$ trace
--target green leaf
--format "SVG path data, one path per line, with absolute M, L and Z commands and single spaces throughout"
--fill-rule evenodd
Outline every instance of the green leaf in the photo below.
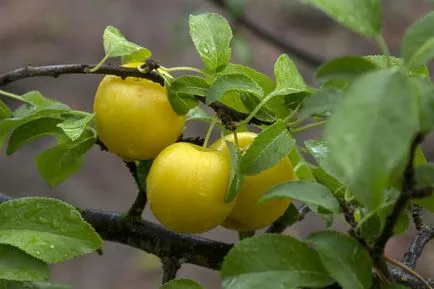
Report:
M 56 199 L 41 197 L 33 197 L 31 198 L 23 198 L 11 200 L 0 204 L 0 243 L 10 245 L 18 248 L 24 251 L 28 254 L 45 262 L 50 263 L 55 263 L 69 260 L 84 254 L 91 253 L 102 246 L 102 240 L 92 227 L 84 221 L 79 212 L 72 206 Z
M 368 252 L 366 250 L 357 240 L 339 232 L 324 231 L 311 234 L 308 238 L 307 241 L 314 244 L 315 248 L 319 255 L 324 267 L 336 281 L 340 284 L 343 289 L 366 289 L 371 287 L 372 279 L 372 271 L 373 265 Z
M 169 93 L 177 93 L 188 94 L 192 95 L 205 96 L 209 86 L 205 79 L 201 77 L 189 75 L 185 75 L 176 78 L 172 81 L 170 83 L 169 89 Z
M 45 97 L 38 91 L 30 91 L 22 95 L 22 98 L 26 100 L 32 104 L 34 109 L 35 108 L 43 108 L 48 107 L 58 102 L 54 100 Z M 28 103 L 23 105 L 28 106 Z
M 4 280 L 0 280 L 0 289 L 71 289 L 73 288 L 69 285 L 59 284 L 54 284 L 49 282 L 41 281 L 16 281 Z
M 96 138 L 92 131 L 86 131 L 81 138 L 73 142 L 69 142 L 61 143 L 40 153 L 36 158 L 37 165 L 39 172 L 46 182 L 51 186 L 55 186 L 64 181 L 80 169 L 83 161 L 83 155 L 94 145 Z
M 292 150 L 290 152 L 288 156 L 294 168 L 295 174 L 296 172 L 297 179 L 302 180 L 315 180 L 315 178 L 312 172 L 310 164 L 305 161 L 300 151 L 297 146 L 294 146 Z
M 138 62 L 143 63 L 152 56 L 152 52 L 147 49 L 143 48 L 140 49 L 135 51 L 130 54 L 126 55 L 127 56 L 122 56 L 122 64 L 125 64 L 134 62 Z
M 179 115 L 183 115 L 187 114 L 190 110 L 198 106 L 199 104 L 199 100 L 194 97 L 193 95 L 181 93 L 170 93 L 169 96 L 169 101 L 174 111 Z
M 386 58 L 386 56 L 382 55 L 368 55 L 366 56 L 362 56 L 362 58 L 368 60 L 373 63 L 379 68 L 385 68 L 383 69 L 389 68 L 389 64 Z M 408 71 L 410 75 L 415 76 L 419 76 L 425 78 L 429 78 L 429 71 L 427 65 L 423 65 L 419 67 L 412 68 Z M 391 63 L 392 67 L 394 67 L 398 68 L 403 66 L 404 64 L 404 59 L 391 56 L 389 56 L 389 60 Z
M 161 286 L 160 289 L 203 289 L 203 287 L 198 283 L 192 280 L 188 279 L 174 279 Z
M 318 183 L 301 180 L 296 181 L 292 181 L 283 183 L 273 187 L 269 192 L 260 199 L 259 203 L 265 202 L 272 199 L 292 199 L 300 201 L 307 204 L 313 204 L 317 206 L 321 207 L 333 213 L 338 214 L 340 211 L 340 207 L 339 203 L 328 188 Z
M 48 266 L 43 262 L 27 254 L 21 250 L 17 248 L 7 245 L 0 245 L 0 279 L 13 280 L 44 280 L 48 279 Z M 4 214 L 0 210 L 0 215 Z
M 430 80 L 421 78 L 412 79 L 414 86 L 415 84 L 415 89 L 419 95 L 418 99 L 419 101 L 420 125 L 420 132 L 427 133 L 431 131 L 434 127 L 434 85 Z
M 345 186 L 344 186 L 332 176 L 326 172 L 323 168 L 315 167 L 314 166 L 311 170 L 314 176 L 316 181 L 320 184 L 321 184 L 331 190 L 335 196 L 339 197 L 344 198 Z
M 264 94 L 268 94 L 272 91 L 273 91 L 275 85 L 272 79 L 271 79 L 266 75 L 252 68 L 238 64 L 229 63 L 223 70 L 218 73 L 218 75 L 229 74 L 244 74 L 249 77 L 253 79 L 263 90 Z
M 170 83 L 169 89 L 169 93 L 181 93 L 201 96 L 205 96 L 209 86 L 205 79 L 202 77 L 191 75 L 184 75 L 174 79 Z
M 264 95 L 257 95 L 245 93 L 236 93 L 232 92 L 224 94 L 220 99 L 220 102 L 232 108 L 244 113 L 249 113 L 263 100 Z M 218 73 L 218 76 L 225 74 L 243 74 L 254 80 L 262 89 L 264 93 L 266 95 L 273 91 L 275 86 L 274 82 L 266 75 L 249 67 L 237 64 L 229 63 L 222 71 Z M 279 118 L 285 118 L 289 113 L 285 103 L 285 99 L 284 96 L 275 96 L 264 105 L 256 116 L 259 119 L 267 121 L 274 121 L 276 117 Z
M 11 117 L 12 115 L 12 113 L 6 104 L 0 100 L 0 120 Z
M 262 89 L 265 94 L 269 94 L 274 90 L 275 84 L 268 76 L 249 67 L 237 64 L 229 63 L 225 69 L 218 73 L 218 75 L 238 73 L 236 74 L 243 74 L 253 79 Z M 250 113 L 260 102 L 263 98 L 263 96 L 248 94 L 244 94 L 238 95 L 234 93 L 227 93 L 219 100 L 223 103 L 241 112 Z M 256 116 L 258 118 L 262 120 L 270 120 L 274 121 L 275 118 L 285 118 L 289 113 L 285 103 L 285 96 L 275 96 L 264 105 Z
M 394 169 L 398 166 L 407 155 L 412 139 L 419 127 L 417 98 L 409 76 L 397 71 L 379 70 L 364 75 L 357 79 L 348 87 L 345 98 L 340 102 L 326 125 L 325 134 L 330 150 L 330 159 L 336 169 L 350 187 L 352 194 L 360 200 L 362 204 L 371 209 L 380 206 L 384 199 L 383 192 L 389 186 Z
M 406 31 L 402 40 L 401 47 L 401 56 L 410 67 L 417 67 L 422 65 L 426 63 L 434 57 L 434 12 L 430 12 L 423 17 L 419 19 L 409 27 Z
M 240 112 L 248 114 L 250 111 L 245 105 L 242 100 L 242 93 L 235 91 L 229 91 L 224 94 L 219 98 L 219 102 L 227 106 Z
M 382 14 L 380 0 L 362 0 L 358 1 L 352 0 L 301 0 L 305 3 L 320 9 L 335 20 L 350 29 L 367 37 L 376 36 L 380 34 L 381 30 Z
M 434 164 L 432 163 L 427 163 L 429 164 L 424 164 L 416 167 L 415 170 L 415 177 L 418 189 L 419 188 L 430 187 L 434 187 Z M 431 211 L 432 212 L 434 212 L 434 196 L 432 195 L 427 197 L 419 199 L 414 200 L 415 203 Z
M 298 119 L 301 120 L 314 116 L 329 117 L 332 113 L 335 106 L 345 95 L 339 90 L 331 88 L 326 88 L 318 91 L 306 97 L 303 104 L 302 108 L 299 113 Z
M 126 56 L 136 52 L 143 56 L 148 56 L 145 58 L 149 58 L 152 54 L 150 51 L 138 45 L 127 40 L 123 34 L 116 28 L 112 26 L 107 26 L 103 34 L 103 42 L 104 46 L 105 54 L 111 56 L 109 57 Z
M 82 114 L 74 116 L 68 118 L 64 121 L 58 124 L 57 126 L 62 129 L 65 134 L 72 140 L 70 141 L 75 141 L 81 137 L 89 122 L 93 119 L 94 115 L 95 114 L 88 114 L 84 116 Z
M 388 217 L 391 213 L 400 194 L 400 191 L 392 188 L 385 191 L 386 199 L 384 203 L 379 207 L 375 209 L 370 211 L 365 209 L 360 210 L 361 219 L 358 225 L 361 229 L 362 236 L 369 244 L 373 244 L 381 233 L 386 223 Z M 393 234 L 395 235 L 400 234 L 404 232 L 408 229 L 411 224 L 409 209 L 406 208 L 398 217 L 397 221 L 393 229 Z
M 295 110 L 295 109 L 299 108 L 299 106 L 303 104 L 304 100 L 310 95 L 314 92 L 312 91 L 303 91 L 303 92 L 291 94 L 284 97 L 284 102 L 287 108 L 291 111 Z M 271 100 L 272 102 L 276 97 Z
M 20 148 L 27 143 L 43 136 L 51 135 L 56 137 L 61 138 L 63 134 L 61 130 L 56 126 L 63 120 L 56 118 L 48 118 L 41 118 L 25 123 L 14 130 L 10 136 L 8 146 L 6 151 L 7 155 L 11 155 Z
M 245 239 L 234 246 L 225 258 L 222 268 L 220 272 L 223 280 L 223 289 L 275 288 L 286 289 L 290 289 L 302 287 L 324 287 L 330 284 L 330 277 L 322 265 L 317 253 L 302 242 L 290 236 L 286 236 L 277 234 L 264 234 Z
M 57 103 L 53 103 L 53 104 L 46 106 L 38 108 L 27 110 L 21 109 L 19 113 L 10 118 L 5 119 L 0 121 L 0 146 L 1 146 L 7 134 L 12 130 L 24 124 L 36 119 L 50 117 L 59 117 L 61 113 L 64 113 L 70 111 L 69 107 L 63 104 Z
M 186 121 L 193 120 L 201 120 L 211 122 L 213 119 L 210 115 L 198 106 L 189 111 L 186 115 Z
M 187 76 L 182 76 L 175 79 L 170 83 L 169 90 L 169 100 L 175 112 L 180 115 L 184 115 L 199 104 L 199 100 L 194 97 L 197 96 L 205 96 L 209 86 L 206 81 L 202 78 L 197 76 L 185 75 Z
M 241 94 L 241 99 L 243 103 L 248 110 L 250 112 L 254 110 L 261 102 L 262 98 L 260 98 L 252 94 Z M 260 109 L 255 115 L 255 117 L 259 119 L 264 121 L 268 121 L 272 122 L 276 120 L 275 115 L 271 109 L 270 110 L 269 106 L 263 105 Z
M 434 163 L 426 163 L 428 164 L 423 164 L 415 168 L 415 178 L 417 186 L 417 187 L 421 188 L 434 186 Z
M 223 69 L 229 62 L 231 54 L 230 44 L 232 37 L 232 30 L 225 18 L 215 13 L 206 13 L 195 16 L 190 14 L 189 21 L 189 27 L 190 35 L 197 50 L 204 64 L 205 68 L 208 72 L 217 72 Z
M 290 59 L 288 55 L 282 54 L 276 61 L 274 65 L 274 72 L 276 80 L 276 87 L 269 95 L 275 96 L 280 95 L 285 95 L 302 92 L 308 89 L 294 62 Z
M 250 93 L 255 94 L 253 95 L 263 96 L 263 90 L 253 79 L 248 76 L 244 74 L 239 74 L 236 73 L 232 74 L 225 74 L 217 76 L 217 77 L 213 84 L 206 94 L 206 103 L 210 104 L 216 101 L 226 93 L 232 91 Z
M 295 144 L 295 140 L 288 131 L 284 122 L 280 120 L 263 130 L 254 140 L 245 153 L 241 156 L 240 165 L 241 171 L 243 175 L 254 175 L 258 174 L 262 171 L 272 167 L 284 157 L 287 156 Z
M 239 192 L 244 179 L 244 176 L 241 174 L 239 162 L 240 158 L 240 155 L 234 143 L 227 141 L 225 141 L 230 153 L 231 160 L 231 164 L 230 177 L 227 191 L 225 195 L 225 202 L 229 203 L 234 200 L 237 196 Z
M 350 81 L 356 77 L 364 73 L 377 69 L 376 65 L 370 61 L 361 57 L 353 56 L 346 56 L 337 58 L 331 60 L 319 67 L 316 73 L 316 81 L 321 84 L 331 80 L 343 80 Z
M 327 173 L 339 181 L 340 181 L 339 175 L 335 166 L 331 163 L 329 158 L 330 150 L 327 142 L 323 140 L 316 140 L 313 139 L 305 141 L 305 145 L 307 149 L 312 156 L 321 168 Z

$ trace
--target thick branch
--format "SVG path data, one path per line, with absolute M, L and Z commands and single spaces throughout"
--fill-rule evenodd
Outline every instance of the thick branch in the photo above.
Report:
M 249 19 L 243 16 L 236 17 L 237 24 L 241 25 L 248 29 L 256 35 L 268 42 L 283 50 L 287 53 L 294 56 L 299 59 L 303 61 L 307 64 L 313 67 L 317 67 L 323 64 L 326 61 L 304 50 L 299 48 L 294 44 L 284 40 L 281 36 L 276 35 L 259 26 L 255 23 Z M 225 5 L 223 0 L 212 0 L 213 3 L 219 7 L 225 9 Z
M 96 231 L 104 240 L 118 243 L 146 251 L 159 257 L 164 260 L 177 260 L 181 263 L 188 263 L 215 270 L 220 270 L 224 258 L 233 245 L 204 238 L 192 235 L 178 234 L 168 230 L 157 224 L 142 219 L 140 221 L 125 217 L 121 213 L 100 211 L 87 209 L 78 209 L 81 213 L 83 217 Z M 409 285 L 413 288 L 424 288 L 424 284 L 412 276 L 404 272 L 399 268 L 393 268 L 390 275 L 401 283 Z M 0 203 L 4 202 L 11 199 L 9 196 L 0 193 Z M 166 274 L 167 281 L 170 278 L 169 274 Z
M 106 74 L 119 76 L 123 78 L 128 77 L 134 77 L 145 78 L 164 85 L 164 79 L 157 73 L 153 71 L 146 73 L 139 72 L 136 68 L 130 68 L 119 66 L 103 65 L 95 72 L 88 72 L 97 65 L 91 64 L 62 64 L 60 65 L 38 66 L 33 66 L 29 65 L 0 75 L 0 86 L 4 86 L 12 82 L 23 79 L 32 77 L 49 76 L 56 78 L 63 74 Z
M 220 268 L 224 257 L 233 245 L 191 235 L 178 234 L 168 230 L 157 224 L 144 220 L 136 220 L 126 217 L 120 213 L 85 209 L 79 209 L 84 219 L 95 228 L 96 232 L 105 240 L 123 244 L 146 251 L 162 258 L 168 257 L 180 260 L 184 262 L 216 270 Z M 11 198 L 0 193 L 0 203 L 8 200 Z

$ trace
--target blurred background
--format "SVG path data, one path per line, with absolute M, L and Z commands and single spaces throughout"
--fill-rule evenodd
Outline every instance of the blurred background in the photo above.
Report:
M 109 0 L 77 1 L 42 0 L 0 0 L 0 74 L 27 64 L 40 65 L 76 63 L 96 63 L 103 57 L 102 32 L 107 25 L 114 25 L 130 40 L 152 50 L 156 60 L 166 67 L 187 65 L 201 67 L 201 63 L 190 40 L 188 32 L 188 15 L 208 11 L 214 11 L 229 16 L 210 1 L 202 0 L 119 1 Z M 0 192 L 15 196 L 48 196 L 60 198 L 80 207 L 119 211 L 126 211 L 135 198 L 134 184 L 126 168 L 120 159 L 95 147 L 86 157 L 83 169 L 64 183 L 54 188 L 49 188 L 38 174 L 34 160 L 37 153 L 52 144 L 50 140 L 44 139 L 28 145 L 10 157 L 6 157 L 4 151 L 0 151 Z M 301 5 L 295 0 L 231 0 L 232 5 L 245 3 L 245 17 L 284 41 L 288 41 L 320 58 L 326 59 L 342 55 L 377 54 L 379 50 L 373 40 L 364 39 L 335 23 L 318 11 Z M 119 244 L 105 243 L 103 256 L 92 254 L 51 267 L 51 280 L 71 284 L 76 288 L 84 289 L 115 288 L 158 288 L 162 277 L 159 260 L 155 257 Z M 76 109 L 91 111 L 94 93 L 102 76 L 68 75 L 57 79 L 49 78 L 27 79 L 9 85 L 6 90 L 20 94 L 34 89 L 39 90 L 47 97 L 57 99 Z M 236 26 L 237 32 L 233 50 L 233 61 L 251 66 L 273 77 L 273 65 L 279 54 L 288 52 L 264 40 L 242 26 Z M 431 8 L 428 0 L 384 0 L 384 34 L 393 55 L 398 55 L 400 41 L 407 26 Z M 210 289 L 220 288 L 219 273 L 192 265 L 184 265 L 177 276 L 192 278 Z M 287 234 L 304 237 L 311 231 L 322 227 L 323 221 L 309 215 L 306 220 L 288 229 Z M 411 241 L 413 232 L 395 238 L 388 245 L 387 254 L 399 260 Z M 434 277 L 434 270 L 427 265 L 434 260 L 432 243 L 418 263 L 418 270 L 423 275 Z M 237 240 L 236 233 L 223 229 L 217 229 L 204 235 L 219 240 L 233 242 Z M 314 68 L 294 58 L 307 82 L 312 83 Z M 207 127 L 193 123 L 186 129 L 186 135 L 204 135 Z M 424 144 L 429 160 L 434 160 L 433 141 L 429 140 Z M 304 135 L 297 136 L 300 141 L 307 137 L 319 137 L 321 132 L 317 130 Z M 151 214 L 147 211 L 144 218 L 154 220 Z

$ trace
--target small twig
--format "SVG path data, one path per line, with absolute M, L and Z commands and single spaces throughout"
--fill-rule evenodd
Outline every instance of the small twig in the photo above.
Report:
M 164 79 L 160 74 L 151 70 L 158 65 L 152 62 L 148 62 L 144 64 L 150 67 L 144 71 L 150 71 L 145 73 L 141 72 L 136 68 L 132 68 L 112 65 L 101 65 L 98 70 L 94 72 L 90 72 L 89 70 L 95 67 L 95 64 L 65 64 L 42 66 L 33 66 L 29 65 L 0 75 L 0 87 L 22 79 L 43 76 L 56 78 L 64 74 L 92 74 L 115 75 L 122 78 L 131 77 L 144 78 L 158 83 L 164 86 Z M 213 104 L 209 105 L 214 111 L 223 113 L 233 121 L 242 121 L 249 115 L 238 111 L 219 102 L 214 102 Z M 259 125 L 265 124 L 269 125 L 274 122 L 263 121 L 256 118 L 254 118 L 248 123 Z M 198 98 L 200 101 L 205 102 L 204 98 Z M 140 69 L 144 69 L 143 65 Z
M 225 118 L 232 121 L 242 121 L 249 116 L 248 115 L 248 114 L 240 112 L 223 104 L 218 102 L 213 103 L 208 106 L 211 107 L 219 116 L 219 118 Z M 247 123 L 251 124 L 260 125 L 264 124 L 266 125 L 270 125 L 274 122 L 267 121 L 264 121 L 257 118 L 253 118 Z M 201 101 L 204 102 L 204 98 L 200 98 Z
M 393 265 L 388 266 L 388 269 L 392 278 L 394 282 L 407 286 L 410 288 L 415 289 L 420 289 L 433 288 L 434 286 L 434 281 L 428 278 L 424 278 L 421 276 L 418 277 L 403 270 L 402 266 L 398 266 L 391 264 Z M 419 279 L 423 279 L 423 282 Z
M 411 268 L 410 268 L 406 265 L 399 262 L 393 259 L 386 256 L 385 255 L 385 260 L 390 263 L 397 267 L 402 269 L 402 270 L 418 279 L 421 282 L 426 285 L 428 289 L 433 289 L 427 281 L 421 276 Z
M 166 257 L 168 258 L 163 258 L 161 259 L 163 267 L 163 275 L 162 284 L 164 284 L 176 278 L 177 273 L 181 266 L 181 264 L 179 260 L 175 258 L 174 258 Z
M 282 233 L 287 227 L 291 225 L 286 222 L 284 216 L 282 216 L 282 217 L 278 219 L 269 226 L 266 231 L 268 233 Z M 310 209 L 308 206 L 304 205 L 299 211 L 298 213 L 298 217 L 295 222 L 301 222 L 310 211 Z
M 357 229 L 358 224 L 354 216 L 355 208 L 354 210 L 354 205 L 349 202 L 345 202 L 345 201 L 339 199 L 339 203 L 343 213 L 345 221 L 347 222 L 350 227 L 349 232 L 348 230 L 349 235 L 355 238 L 359 241 L 359 243 L 366 247 L 366 242 L 357 230 L 356 227 Z
M 299 59 L 303 61 L 307 64 L 313 67 L 317 67 L 321 65 L 326 62 L 324 60 L 304 50 L 299 48 L 294 44 L 287 41 L 283 40 L 283 37 L 274 34 L 270 32 L 259 26 L 255 23 L 242 15 L 236 18 L 235 21 L 236 23 L 243 26 L 264 40 L 276 46 L 283 50 L 287 53 L 294 56 Z M 221 0 L 211 0 L 214 4 L 223 9 L 225 9 L 225 1 Z
M 417 230 L 420 231 L 422 230 L 425 224 L 424 221 L 422 214 L 422 207 L 418 205 L 414 204 L 413 203 L 412 210 L 412 215 L 413 221 Z
M 153 71 L 146 73 L 142 73 L 136 68 L 132 68 L 119 66 L 103 65 L 96 71 L 92 73 L 88 71 L 95 67 L 95 64 L 63 64 L 59 65 L 39 66 L 31 66 L 29 65 L 0 75 L 0 86 L 4 86 L 12 82 L 27 78 L 36 77 L 47 76 L 56 78 L 63 74 L 94 74 L 115 75 L 123 78 L 130 77 L 134 77 L 145 78 L 164 85 L 164 79 L 157 73 Z
M 182 134 L 178 139 L 177 142 L 186 142 L 194 144 L 199 146 L 203 146 L 204 142 L 204 138 L 202 137 L 188 137 L 184 138 Z
M 107 151 L 108 153 L 108 149 L 107 146 L 103 143 L 99 137 L 97 137 L 95 144 L 99 146 L 102 152 L 103 151 Z
M 146 206 L 147 202 L 147 196 L 146 191 L 142 188 L 139 177 L 136 163 L 133 161 L 124 161 L 134 179 L 136 184 L 138 188 L 138 191 L 137 196 L 134 202 L 130 208 L 127 214 L 127 216 L 133 218 L 140 219 L 143 212 Z
M 434 227 L 432 226 L 424 225 L 420 231 L 418 232 L 413 240 L 408 252 L 404 255 L 404 261 L 403 263 L 407 266 L 413 270 L 416 266 L 417 261 L 421 255 L 423 250 L 428 242 L 433 239 L 434 239 Z
M 414 189 L 416 184 L 415 180 L 413 163 L 414 161 L 416 148 L 423 140 L 423 135 L 418 133 L 412 142 L 410 149 L 407 165 L 404 171 L 403 177 L 402 192 L 398 198 L 392 211 L 390 215 L 387 217 L 385 225 L 383 230 L 373 246 L 372 250 L 372 254 L 375 261 L 378 261 L 382 258 L 387 241 L 389 240 L 393 233 L 393 229 L 398 219 L 400 214 L 405 208 L 408 202 L 412 197 L 412 193 Z

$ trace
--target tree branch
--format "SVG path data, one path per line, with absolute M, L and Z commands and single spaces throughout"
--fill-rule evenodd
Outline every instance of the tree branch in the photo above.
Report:
M 374 245 L 372 251 L 373 257 L 378 261 L 383 255 L 385 246 L 387 242 L 393 234 L 393 229 L 398 219 L 400 214 L 405 208 L 408 203 L 408 201 L 412 198 L 416 183 L 415 180 L 413 162 L 414 164 L 415 152 L 417 147 L 423 140 L 424 136 L 421 134 L 417 134 L 413 140 L 410 149 L 409 157 L 407 163 L 403 176 L 402 192 L 398 198 L 391 213 L 387 218 L 384 228 Z
M 223 260 L 233 245 L 192 235 L 182 234 L 178 234 L 168 230 L 157 224 L 142 219 L 138 220 L 127 218 L 120 213 L 78 208 L 82 216 L 96 231 L 104 240 L 122 244 L 142 250 L 155 255 L 159 257 L 163 260 L 177 260 L 182 263 L 188 263 L 215 270 L 220 270 Z M 424 284 L 414 277 L 402 271 L 402 269 L 393 267 L 391 270 L 391 276 L 400 283 L 408 285 L 412 288 L 424 288 Z M 13 198 L 4 194 L 0 193 L 0 204 Z M 170 279 L 169 273 L 167 273 L 165 278 Z M 434 284 L 431 280 L 427 280 L 430 284 Z M 173 276 L 173 269 L 170 274 Z
M 157 73 L 153 71 L 146 73 L 139 72 L 136 68 L 131 68 L 119 66 L 103 65 L 96 71 L 91 73 L 89 70 L 95 67 L 95 64 L 62 64 L 60 65 L 38 66 L 33 66 L 29 65 L 0 75 L 0 86 L 4 86 L 8 84 L 22 79 L 34 77 L 49 76 L 56 78 L 63 74 L 106 74 L 119 76 L 123 78 L 128 77 L 134 77 L 145 78 L 164 85 L 164 79 Z
M 138 190 L 136 198 L 134 202 L 130 208 L 127 214 L 129 217 L 136 218 L 140 219 L 143 212 L 146 206 L 147 202 L 147 194 L 144 188 L 142 188 L 139 177 L 136 163 L 133 161 L 124 161 L 131 174 L 134 179 L 135 183 L 138 188 Z
M 130 246 L 139 249 L 155 255 L 161 258 L 175 258 L 184 262 L 216 270 L 220 268 L 223 258 L 228 252 L 232 248 L 232 244 L 224 243 L 192 235 L 180 234 L 175 233 L 164 228 L 160 225 L 144 220 L 136 220 L 126 217 L 121 213 L 77 208 L 83 217 L 96 231 L 105 241 L 110 241 Z M 9 196 L 0 193 L 0 203 L 4 202 L 11 199 Z
M 235 19 L 238 25 L 241 25 L 248 29 L 256 35 L 266 41 L 283 50 L 287 53 L 294 56 L 309 65 L 313 67 L 317 67 L 325 63 L 325 60 L 318 57 L 304 50 L 299 48 L 295 44 L 286 41 L 280 36 L 275 35 L 261 27 L 249 19 L 241 15 Z M 225 6 L 224 0 L 211 0 L 215 5 L 225 10 L 227 10 Z
M 208 106 L 210 107 L 216 112 L 219 117 L 230 119 L 232 121 L 241 121 L 245 119 L 249 116 L 249 114 L 243 113 L 236 110 L 223 104 L 218 102 L 213 103 Z M 259 119 L 255 117 L 249 121 L 249 124 L 263 125 L 261 124 L 269 125 L 273 123 L 274 122 L 264 121 Z M 204 101 L 203 97 L 200 101 Z M 224 118 L 223 121 L 225 121 Z
M 291 224 L 292 223 L 287 221 L 285 216 L 287 212 L 285 212 L 285 214 L 278 219 L 269 226 L 266 231 L 268 233 L 282 233 L 287 227 L 291 225 Z M 309 207 L 305 205 L 304 205 L 299 209 L 297 217 L 293 220 L 291 221 L 297 222 L 302 221 L 309 212 L 311 211 Z
M 164 258 L 160 261 L 162 261 L 163 267 L 163 275 L 162 284 L 164 284 L 176 278 L 177 273 L 181 266 L 181 262 L 177 259 L 171 258 Z
M 102 65 L 96 72 L 89 72 L 89 70 L 95 67 L 95 64 L 58 64 L 60 65 L 37 66 L 33 66 L 29 65 L 0 75 L 0 87 L 25 78 L 40 77 L 47 76 L 56 78 L 64 74 L 94 74 L 115 75 L 122 78 L 131 77 L 144 78 L 158 83 L 164 86 L 164 79 L 156 71 L 150 71 L 145 73 L 139 72 L 136 68 L 132 68 L 110 65 Z M 223 113 L 232 118 L 233 121 L 242 121 L 249 115 L 238 111 L 219 102 L 215 102 L 208 106 L 218 113 Z M 249 123 L 258 125 L 265 124 L 272 124 L 272 122 L 262 121 L 254 117 Z M 153 65 L 154 62 L 148 61 L 148 65 Z M 204 102 L 203 97 L 198 99 Z
M 402 271 L 402 269 L 395 266 L 390 266 L 388 267 L 390 274 L 391 278 L 392 277 L 394 281 L 400 284 L 405 285 L 413 289 L 427 289 L 427 286 L 417 278 L 414 276 L 406 272 Z M 425 279 L 426 282 L 432 287 L 434 287 L 434 280 L 429 279 Z
M 417 230 L 420 231 L 422 230 L 425 224 L 422 214 L 422 207 L 418 205 L 414 204 L 413 203 L 412 210 L 412 215 L 413 221 Z
M 403 263 L 408 267 L 412 269 L 414 269 L 416 266 L 417 261 L 421 255 L 423 250 L 428 242 L 434 238 L 434 227 L 432 226 L 424 226 L 416 235 L 410 247 L 408 252 L 404 255 L 404 261 Z
M 422 214 L 422 207 L 421 207 L 413 203 L 412 212 L 413 221 L 418 232 L 415 236 L 411 245 L 408 252 L 404 255 L 404 259 L 403 264 L 410 268 L 415 269 L 417 261 L 421 255 L 423 250 L 428 242 L 434 238 L 434 227 L 425 223 Z

